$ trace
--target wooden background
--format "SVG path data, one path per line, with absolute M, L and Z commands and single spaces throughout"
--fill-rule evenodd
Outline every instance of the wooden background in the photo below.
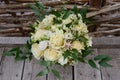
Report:
M 54 9 L 58 9 L 65 8 L 72 9 L 75 3 L 76 3 L 79 9 L 83 8 L 84 7 L 88 7 L 89 11 L 89 14 L 88 12 L 87 17 L 95 16 L 93 20 L 94 24 L 95 25 L 88 25 L 89 29 L 91 35 L 96 37 L 107 36 L 115 36 L 115 37 L 120 35 L 120 0 L 65 0 L 60 1 L 56 0 L 38 0 L 41 2 L 45 5 L 46 11 L 50 7 Z M 34 14 L 31 10 L 27 5 L 33 2 L 26 2 L 23 0 L 21 0 L 25 2 L 21 2 L 17 0 L 1 0 L 0 5 L 0 36 L 29 36 L 30 29 L 29 26 L 36 20 L 36 16 Z M 65 1 L 69 2 L 65 5 L 62 3 Z M 106 4 L 104 4 L 105 2 L 106 1 Z
M 75 65 L 74 67 L 70 66 L 66 67 L 65 69 L 59 66 L 54 66 L 52 67 L 58 69 L 61 74 L 62 78 L 61 80 L 120 80 L 120 37 L 112 38 L 108 38 L 104 37 L 102 38 L 94 38 L 93 41 L 94 46 L 93 44 L 94 55 L 102 54 L 107 54 L 109 55 L 114 59 L 109 63 L 113 65 L 113 67 L 109 68 L 102 68 L 101 66 L 100 70 L 97 70 L 90 67 L 89 65 L 81 63 Z M 37 60 L 35 59 L 30 62 L 26 60 L 24 61 L 14 62 L 14 61 L 13 57 L 8 57 L 2 56 L 2 53 L 5 51 L 7 51 L 14 46 L 19 45 L 19 46 L 23 44 L 27 41 L 28 38 L 26 37 L 0 37 L 0 80 L 57 80 L 51 73 L 45 76 L 39 77 L 35 77 L 38 72 L 44 68 L 38 64 L 37 65 Z M 90 55 L 89 57 L 94 56 L 92 55 Z
M 47 1 L 48 0 L 41 0 L 45 6 L 46 8 L 51 7 L 57 9 L 59 9 L 63 7 L 70 9 L 74 6 L 74 3 L 77 3 L 79 9 L 80 9 L 85 6 L 89 6 L 89 12 L 86 17 L 95 16 L 94 20 L 93 20 L 95 24 L 94 26 L 89 25 L 88 24 L 90 33 L 89 34 L 95 37 L 99 37 L 93 39 L 93 44 L 94 55 L 102 54 L 107 54 L 114 58 L 113 59 L 110 63 L 114 66 L 111 68 L 102 68 L 102 67 L 98 70 L 92 68 L 88 65 L 80 63 L 75 65 L 76 66 L 69 66 L 64 69 L 64 68 L 56 66 L 52 66 L 58 69 L 62 75 L 62 80 L 120 80 L 120 30 L 120 0 L 106 0 L 106 4 L 104 6 L 100 3 L 96 6 L 95 4 L 93 7 L 92 1 L 96 2 L 101 0 L 82 0 L 82 2 L 79 0 L 75 1 L 71 0 L 70 4 L 67 4 L 63 6 L 60 1 L 53 0 L 53 2 L 52 3 Z M 25 44 L 28 37 L 22 37 L 25 36 L 29 36 L 30 29 L 29 26 L 30 25 L 36 20 L 36 15 L 25 5 L 29 4 L 25 2 L 17 2 L 14 0 L 1 0 L 0 3 L 0 53 L 0 80 L 57 80 L 53 75 L 53 74 L 46 75 L 42 77 L 35 77 L 35 76 L 39 71 L 43 69 L 43 67 L 38 64 L 37 65 L 37 60 L 35 59 L 30 62 L 26 60 L 27 61 L 14 62 L 14 61 L 13 57 L 6 57 L 2 55 L 3 52 L 8 50 L 13 47 L 18 46 Z M 93 55 L 89 56 L 89 57 L 93 56 Z

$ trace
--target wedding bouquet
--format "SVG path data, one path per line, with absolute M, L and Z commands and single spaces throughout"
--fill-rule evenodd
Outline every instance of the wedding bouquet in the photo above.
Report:
M 10 52 L 5 52 L 4 55 L 9 56 L 15 56 L 15 60 L 24 60 L 28 58 L 31 60 L 33 55 L 36 58 L 42 66 L 46 67 L 46 68 L 38 73 L 37 76 L 40 76 L 48 74 L 50 72 L 51 72 L 58 78 L 60 78 L 60 75 L 58 71 L 54 69 L 50 69 L 52 65 L 56 64 L 57 65 L 65 66 L 70 65 L 74 65 L 78 63 L 79 62 L 88 63 L 90 66 L 94 68 L 98 69 L 100 68 L 96 65 L 99 64 L 104 67 L 108 67 L 112 65 L 110 65 L 106 62 L 112 59 L 109 56 L 105 55 L 99 55 L 94 57 L 87 60 L 84 58 L 87 57 L 90 53 L 91 55 L 92 51 L 90 48 L 92 45 L 92 38 L 88 35 L 87 22 L 91 22 L 86 19 L 86 10 L 84 9 L 79 10 L 76 5 L 72 10 L 63 9 L 62 11 L 57 11 L 51 10 L 51 12 L 45 16 L 38 11 L 44 11 L 43 7 L 44 8 L 40 3 L 36 2 L 35 5 L 31 5 L 31 7 L 37 14 L 39 18 L 39 20 L 38 20 L 33 24 L 32 29 L 30 41 L 29 40 L 25 46 L 25 50 L 23 53 L 22 50 L 19 48 L 14 48 L 9 51 Z

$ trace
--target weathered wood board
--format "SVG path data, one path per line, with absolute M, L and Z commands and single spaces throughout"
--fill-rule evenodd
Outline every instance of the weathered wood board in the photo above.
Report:
M 40 71 L 44 69 L 43 67 L 39 65 L 37 60 L 35 59 L 31 61 L 31 62 L 27 60 L 25 62 L 24 66 L 23 79 L 21 80 L 46 80 L 46 76 L 38 77 L 35 76 L 40 72 Z
M 120 37 L 114 38 L 94 38 L 93 40 L 94 46 L 93 51 L 94 49 L 94 55 L 103 54 L 108 54 L 114 59 L 109 63 L 113 65 L 113 67 L 109 68 L 103 68 L 102 66 L 100 70 L 92 69 L 89 65 L 81 63 L 75 65 L 74 67 L 70 66 L 66 67 L 65 69 L 59 66 L 55 66 L 51 67 L 54 68 L 58 70 L 61 74 L 62 78 L 61 80 L 120 80 L 120 46 Z M 17 37 L 15 38 L 5 38 L 1 39 L 0 37 L 0 44 L 2 44 L 0 48 L 0 80 L 57 80 L 53 75 L 51 72 L 50 74 L 40 77 L 35 77 L 38 72 L 44 68 L 38 64 L 36 59 L 33 59 L 30 63 L 28 60 L 24 61 L 15 62 L 13 57 L 6 57 L 2 56 L 2 53 L 5 51 L 9 50 L 13 46 L 5 47 L 4 46 L 9 46 L 5 44 L 8 43 L 10 45 L 15 44 L 24 44 L 28 38 L 21 38 L 23 37 L 17 38 Z M 92 55 L 87 58 L 94 56 Z M 3 47 L 2 46 L 3 44 Z
M 101 75 L 100 70 L 95 69 L 91 68 L 88 64 L 78 63 L 80 64 L 75 65 L 74 76 L 75 74 L 75 80 L 79 80 L 77 79 L 82 80 L 89 80 L 87 79 L 92 80 L 101 80 Z M 92 49 L 94 50 L 93 54 L 96 55 L 98 54 L 97 49 Z M 88 57 L 90 57 L 94 56 L 92 55 L 90 56 Z
M 118 49 L 100 49 L 97 51 L 101 54 L 108 54 L 113 58 L 111 62 L 110 60 L 110 64 L 114 67 L 106 68 L 101 68 L 102 80 L 120 80 L 120 48 Z
M 13 57 L 4 57 L 1 63 L 0 70 L 1 75 L 0 76 L 0 80 L 21 80 L 22 73 L 23 67 L 23 61 L 17 62 L 14 61 Z M 6 51 L 10 48 L 5 48 L 5 52 Z

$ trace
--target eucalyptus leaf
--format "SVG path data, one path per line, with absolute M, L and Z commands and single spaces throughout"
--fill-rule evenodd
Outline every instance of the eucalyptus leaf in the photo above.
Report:
M 91 59 L 89 59 L 88 62 L 89 65 L 94 68 L 98 69 L 98 68 L 95 62 Z
M 99 64 L 100 66 L 105 67 L 112 67 L 112 65 L 111 65 L 106 62 L 100 61 Z
M 86 57 L 94 51 L 89 49 L 87 50 L 83 50 L 82 53 L 82 57 Z
M 83 62 L 81 63 L 86 63 L 84 59 L 85 58 L 82 58 L 78 57 L 78 61 Z
M 47 69 L 45 69 L 41 71 L 35 76 L 37 77 L 45 75 L 49 73 L 49 70 Z
M 15 56 L 15 53 L 11 52 L 5 52 L 4 51 L 3 56 Z
M 59 73 L 56 69 L 53 69 L 51 70 L 54 75 L 58 78 L 61 79 L 61 77 Z
M 67 49 L 64 53 L 64 57 L 65 59 L 70 56 L 70 51 L 68 50 Z
M 46 67 L 51 66 L 53 64 L 49 61 L 40 61 L 39 64 Z
M 64 19 L 68 18 L 71 13 L 71 12 L 66 10 L 65 13 L 64 13 L 62 18 Z
M 78 17 L 78 13 L 79 11 L 76 4 L 75 6 L 74 4 L 74 6 L 73 10 L 77 17 Z
M 41 10 L 44 10 L 44 8 L 43 4 L 38 2 L 39 1 L 35 1 L 35 5 Z
M 107 55 L 99 55 L 95 57 L 94 56 L 94 60 L 101 60 L 108 61 L 112 59 L 112 58 Z

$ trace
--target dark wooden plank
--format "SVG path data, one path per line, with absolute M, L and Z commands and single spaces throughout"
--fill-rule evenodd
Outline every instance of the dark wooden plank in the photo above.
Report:
M 56 66 L 58 65 L 51 67 L 53 68 L 59 71 L 59 72 L 61 76 L 61 80 L 73 80 L 73 71 L 72 73 L 73 69 L 72 71 L 72 66 L 68 66 L 64 68 L 61 66 Z M 48 75 L 48 80 L 57 80 L 57 78 L 51 73 L 49 74 Z
M 22 73 L 23 65 L 23 61 L 17 62 L 15 64 L 14 59 L 13 57 L 3 57 L 1 64 L 0 71 L 1 75 L 0 73 L 0 80 L 21 80 Z M 10 48 L 6 48 L 5 51 L 9 49 Z
M 120 48 L 118 49 L 99 49 L 98 51 L 101 55 L 101 53 L 110 55 L 113 59 L 110 61 L 110 65 L 111 64 L 114 66 L 110 68 L 101 68 L 102 74 L 102 80 L 120 80 Z
M 38 64 L 36 59 L 33 59 L 31 62 L 27 60 L 25 63 L 24 72 L 23 71 L 23 76 L 22 80 L 46 80 L 46 76 L 36 77 L 36 76 L 39 72 L 40 71 L 44 69 L 43 67 Z
M 75 66 L 74 72 L 75 78 L 74 80 L 101 80 L 101 75 L 100 70 L 95 69 L 91 68 L 88 64 L 80 63 L 76 65 Z M 92 53 L 97 55 L 97 49 L 94 49 L 94 53 Z M 92 57 L 91 55 L 90 57 Z

